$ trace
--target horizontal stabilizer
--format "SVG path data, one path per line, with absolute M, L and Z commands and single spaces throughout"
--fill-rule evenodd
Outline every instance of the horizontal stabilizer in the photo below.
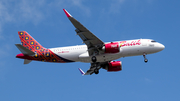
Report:
M 24 64 L 28 64 L 33 60 L 24 59 Z
M 15 44 L 16 46 L 23 54 L 28 55 L 34 55 L 35 53 L 21 45 L 22 44 Z

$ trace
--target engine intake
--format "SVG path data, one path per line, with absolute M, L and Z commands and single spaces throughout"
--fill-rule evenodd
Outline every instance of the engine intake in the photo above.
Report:
M 104 45 L 103 49 L 105 52 L 106 53 L 116 53 L 120 52 L 120 46 L 118 42 L 110 42 L 112 43 L 108 43 Z

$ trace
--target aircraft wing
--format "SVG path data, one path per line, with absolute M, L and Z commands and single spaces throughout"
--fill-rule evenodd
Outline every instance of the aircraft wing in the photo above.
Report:
M 102 63 L 97 63 L 96 66 L 98 67 L 93 66 L 93 63 L 91 63 L 91 65 L 89 69 L 85 72 L 80 68 L 78 68 L 81 74 L 84 75 L 90 75 L 96 72 L 94 72 L 96 68 L 97 70 L 98 68 L 98 70 L 102 68 L 103 65 L 107 63 L 108 62 L 100 62 Z
M 83 76 L 86 75 L 90 75 L 94 73 L 94 71 L 89 69 L 86 73 L 80 68 L 78 68 L 80 72 Z
M 96 68 L 89 68 L 89 71 L 88 69 L 86 73 L 80 68 L 78 68 L 81 74 L 84 75 L 90 75 L 94 73 L 94 69 Z
M 83 43 L 85 43 L 87 45 L 90 57 L 93 53 L 93 51 L 91 50 L 101 48 L 104 44 L 104 42 L 102 41 L 91 32 L 78 21 L 71 16 L 65 9 L 63 9 L 66 15 L 71 22 L 73 24 L 76 29 L 75 31 L 77 32 L 77 36 L 78 34 L 83 41 Z

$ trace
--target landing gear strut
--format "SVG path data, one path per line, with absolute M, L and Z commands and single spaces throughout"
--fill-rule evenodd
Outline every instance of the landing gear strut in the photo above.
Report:
M 144 52 L 143 56 L 144 58 L 144 62 L 147 63 L 148 61 L 147 57 L 146 59 L 146 54 Z
M 99 70 L 101 67 L 99 62 L 95 62 L 97 63 L 91 63 L 91 68 L 89 69 L 93 70 L 93 73 L 98 74 L 99 72 Z
M 100 73 L 99 72 L 100 67 L 99 69 L 100 65 L 97 61 L 96 55 L 98 55 L 98 51 L 94 51 L 93 55 L 91 59 L 92 63 L 93 62 L 91 65 L 94 69 L 94 73 L 96 74 Z

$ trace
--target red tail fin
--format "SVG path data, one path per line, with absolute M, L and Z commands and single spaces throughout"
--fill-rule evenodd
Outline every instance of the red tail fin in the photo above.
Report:
M 42 48 L 42 50 L 45 49 L 45 48 L 38 43 L 34 38 L 25 31 L 19 31 L 18 34 L 21 41 L 21 45 L 22 45 L 28 49 L 34 52 L 37 50 L 41 50 Z

